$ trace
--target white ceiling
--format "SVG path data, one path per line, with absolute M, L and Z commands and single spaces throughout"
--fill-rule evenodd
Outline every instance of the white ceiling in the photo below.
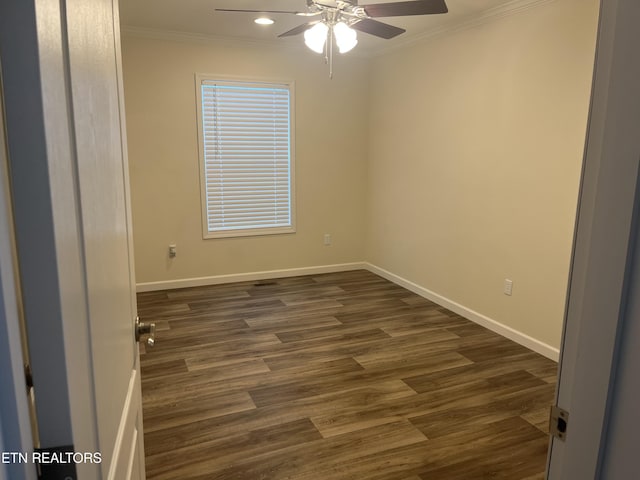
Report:
M 121 22 L 126 27 L 130 27 L 205 35 L 288 45 L 300 45 L 301 37 L 276 38 L 279 34 L 308 21 L 303 17 L 285 14 L 274 14 L 268 15 L 276 21 L 273 26 L 259 26 L 252 21 L 260 15 L 251 13 L 236 13 L 216 12 L 215 8 L 283 10 L 306 11 L 306 0 L 120 0 Z M 377 20 L 406 29 L 407 32 L 391 40 L 384 40 L 359 32 L 359 44 L 357 48 L 362 53 L 372 53 L 387 48 L 452 24 L 469 21 L 489 13 L 514 8 L 514 4 L 520 5 L 528 2 L 521 0 L 446 0 L 449 10 L 448 14 L 417 16 L 381 18 Z M 384 3 L 391 0 L 360 0 L 360 4 Z

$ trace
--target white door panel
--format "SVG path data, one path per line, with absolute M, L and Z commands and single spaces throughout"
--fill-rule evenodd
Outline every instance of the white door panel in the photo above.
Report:
M 117 435 L 115 441 L 114 456 L 111 460 L 110 465 L 110 470 L 105 478 L 116 480 L 127 480 L 140 478 L 139 463 L 139 436 L 140 434 L 138 422 L 140 412 L 139 407 L 141 399 L 140 396 L 140 382 L 138 371 L 134 370 L 129 382 L 129 386 L 125 404 L 122 410 L 122 417 L 119 423 Z
M 85 258 L 85 264 L 91 332 L 91 344 L 99 446 L 103 456 L 103 478 L 126 479 L 141 440 L 137 427 L 141 406 L 137 348 L 133 328 L 136 312 L 130 244 L 129 214 L 127 210 L 126 158 L 123 154 L 121 97 L 118 61 L 119 32 L 113 18 L 118 4 L 111 0 L 74 0 L 66 2 L 69 46 L 69 63 L 78 163 L 77 167 Z

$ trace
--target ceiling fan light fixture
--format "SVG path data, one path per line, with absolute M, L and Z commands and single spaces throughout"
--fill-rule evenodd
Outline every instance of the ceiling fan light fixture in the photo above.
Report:
M 358 44 L 357 36 L 357 32 L 353 29 L 349 27 L 346 23 L 342 22 L 338 22 L 333 28 L 336 40 L 337 45 L 340 53 L 343 54 L 348 52 L 354 48 Z
M 360 0 L 306 0 L 307 11 L 284 10 L 222 9 L 217 7 L 215 11 L 228 12 L 244 12 L 264 16 L 254 21 L 270 25 L 274 21 L 263 15 L 274 14 L 289 14 L 306 17 L 315 17 L 315 20 L 299 25 L 278 35 L 279 38 L 290 37 L 304 33 L 305 44 L 314 52 L 324 54 L 325 60 L 329 67 L 329 78 L 333 75 L 334 44 L 341 54 L 347 53 L 358 44 L 357 31 L 388 40 L 406 32 L 406 30 L 377 20 L 374 18 L 430 15 L 448 13 L 448 8 L 445 0 L 362 0 L 364 2 L 373 1 L 373 4 L 360 3 Z
M 325 23 L 321 22 L 315 25 L 311 28 L 306 30 L 304 34 L 305 44 L 314 52 L 322 54 L 324 50 L 325 45 L 329 28 Z
M 275 23 L 273 19 L 266 17 L 259 17 L 254 20 L 255 23 L 261 25 L 271 25 Z

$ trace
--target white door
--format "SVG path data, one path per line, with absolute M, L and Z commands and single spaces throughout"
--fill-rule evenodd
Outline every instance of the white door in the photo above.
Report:
M 7 104 L 7 134 L 19 264 L 33 373 L 41 448 L 70 447 L 76 452 L 100 453 L 102 463 L 83 462 L 76 465 L 77 473 L 67 478 L 124 480 L 145 478 L 138 348 L 134 330 L 136 308 L 123 101 L 118 7 L 117 0 L 44 0 L 0 3 L 0 39 Z
M 602 0 L 593 91 L 580 202 L 561 356 L 557 404 L 569 413 L 566 441 L 553 439 L 550 449 L 548 480 L 605 478 L 609 480 L 636 478 L 632 476 L 610 476 L 604 470 L 613 397 L 613 384 L 616 376 L 619 340 L 627 316 L 638 311 L 627 307 L 629 299 L 638 294 L 638 290 L 630 291 L 630 274 L 634 249 L 633 237 L 637 232 L 638 201 L 640 194 L 638 179 L 640 160 L 640 57 L 636 51 L 640 41 L 640 3 L 636 0 Z M 634 454 L 629 454 L 624 461 L 638 464 Z
M 125 138 L 118 10 L 118 0 L 72 0 L 66 2 L 66 12 L 73 119 L 76 140 L 77 170 L 89 312 L 92 369 L 96 408 L 98 443 L 103 458 L 102 473 L 105 479 L 143 479 L 141 395 L 138 348 L 135 341 L 134 326 L 136 307 Z

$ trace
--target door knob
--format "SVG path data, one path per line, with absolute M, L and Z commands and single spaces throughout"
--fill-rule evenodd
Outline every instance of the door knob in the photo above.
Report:
M 135 333 L 136 341 L 140 342 L 143 335 L 149 335 L 145 342 L 151 347 L 153 347 L 155 343 L 155 333 L 156 327 L 155 323 L 147 323 L 141 322 L 139 317 L 137 315 L 135 325 Z

